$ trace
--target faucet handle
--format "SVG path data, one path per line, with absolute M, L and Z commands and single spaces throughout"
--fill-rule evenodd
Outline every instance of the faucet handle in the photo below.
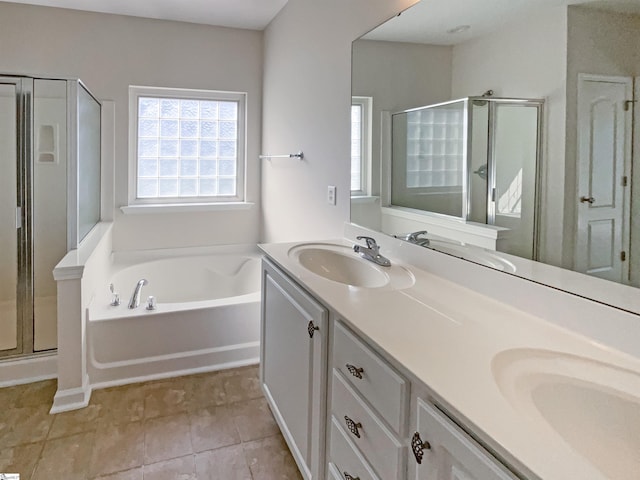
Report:
M 426 235 L 429 233 L 425 230 L 420 230 L 422 231 L 413 232 L 408 234 L 406 238 L 407 238 L 408 241 L 417 241 L 421 235 Z
M 114 284 L 110 283 L 108 286 L 112 295 L 112 299 L 110 305 L 113 306 L 119 306 L 121 302 L 120 298 L 119 293 L 115 292 Z
M 359 240 L 365 240 L 365 242 L 367 246 L 367 248 L 371 249 L 375 249 L 379 247 L 378 246 L 375 239 L 371 237 L 367 236 L 357 236 L 356 239 Z

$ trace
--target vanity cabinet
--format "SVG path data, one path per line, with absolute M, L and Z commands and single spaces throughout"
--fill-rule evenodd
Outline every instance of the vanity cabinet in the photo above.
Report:
M 411 452 L 414 474 L 411 478 L 417 480 L 514 480 L 518 479 L 510 471 L 432 403 L 428 402 L 417 396 L 414 400 L 416 411 L 416 427 L 411 439 Z
M 263 391 L 278 424 L 303 477 L 307 480 L 323 479 L 324 467 L 324 454 L 326 391 L 326 366 L 328 331 L 328 310 L 265 258 L 263 262 L 262 277 L 261 335 L 261 359 L 260 378 Z
M 514 480 L 518 478 L 434 403 L 428 386 L 417 381 L 411 382 L 412 373 L 387 360 L 384 354 L 370 345 L 349 327 L 348 321 L 341 319 L 315 299 L 268 259 L 264 259 L 262 273 L 261 350 L 261 386 L 304 480 Z
M 371 479 L 406 479 L 406 444 L 403 440 L 406 431 L 410 383 L 340 321 L 335 321 L 333 333 L 331 368 L 332 372 L 331 397 L 331 429 L 329 455 L 330 470 L 333 465 L 343 476 L 345 480 L 350 478 Z

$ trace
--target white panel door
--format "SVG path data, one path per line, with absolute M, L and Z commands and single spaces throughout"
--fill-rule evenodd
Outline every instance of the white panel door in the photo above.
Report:
M 629 196 L 624 179 L 629 177 L 631 146 L 631 134 L 632 110 L 626 100 L 632 99 L 632 79 L 621 77 L 604 77 L 581 75 L 579 80 L 578 97 L 578 199 L 578 219 L 575 256 L 575 269 L 580 272 L 610 280 L 624 282 L 628 277 L 628 262 L 624 261 L 622 252 L 628 252 L 629 234 Z

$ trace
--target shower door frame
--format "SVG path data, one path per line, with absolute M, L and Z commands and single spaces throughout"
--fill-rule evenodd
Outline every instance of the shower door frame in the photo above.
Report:
M 32 133 L 33 121 L 32 109 L 33 91 L 33 78 L 0 75 L 0 84 L 15 86 L 16 98 L 16 201 L 15 205 L 16 217 L 17 265 L 16 288 L 16 349 L 0 350 L 0 359 L 15 356 L 29 355 L 34 353 L 34 345 L 33 266 L 33 252 L 31 242 L 32 197 L 33 179 L 32 171 L 33 137 Z
M 473 124 L 471 120 L 473 101 L 488 101 L 488 122 L 490 135 L 488 139 L 487 156 L 487 169 L 488 173 L 487 182 L 487 215 L 486 224 L 495 225 L 496 214 L 494 194 L 497 182 L 496 171 L 495 145 L 496 129 L 496 105 L 501 104 L 513 105 L 532 108 L 537 108 L 537 130 L 536 153 L 534 180 L 534 200 L 532 261 L 539 259 L 540 213 L 542 178 L 543 125 L 544 111 L 544 99 L 535 99 L 476 97 L 469 97 L 469 107 L 467 119 L 468 123 L 467 142 L 470 146 Z M 472 169 L 468 167 L 467 172 L 468 177 L 467 184 L 471 184 Z M 467 212 L 471 211 L 471 196 L 467 195 Z M 471 164 L 470 156 L 467 163 Z

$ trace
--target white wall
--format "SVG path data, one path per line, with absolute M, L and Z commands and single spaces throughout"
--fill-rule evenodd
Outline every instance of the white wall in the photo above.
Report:
M 350 187 L 350 151 L 351 45 L 353 40 L 415 2 L 415 0 L 290 0 L 265 31 L 263 125 L 263 153 L 281 154 L 304 150 L 305 161 L 274 159 L 262 163 L 262 203 L 263 221 L 262 240 L 279 241 L 343 237 L 343 222 L 349 221 Z M 326 200 L 327 185 L 337 185 L 337 206 L 329 205 Z
M 566 238 L 570 247 L 565 249 L 566 265 L 572 265 L 574 252 L 571 246 L 575 234 L 576 216 L 576 200 L 580 194 L 576 191 L 577 165 L 577 82 L 579 73 L 619 76 L 640 76 L 640 16 L 635 16 L 610 13 L 579 7 L 569 7 L 568 16 L 568 45 L 569 53 L 567 63 L 567 118 L 566 183 L 567 199 L 565 206 L 568 230 Z M 640 240 L 637 235 L 632 235 L 631 260 L 632 279 L 635 285 L 640 286 Z M 640 217 L 637 213 L 640 209 L 640 196 L 636 194 L 632 205 L 632 231 L 640 231 Z M 634 168 L 633 186 L 640 183 L 639 168 Z M 640 156 L 640 152 L 635 152 L 636 165 Z M 640 127 L 636 124 L 636 135 L 640 135 Z
M 359 40 L 353 43 L 352 82 L 352 94 L 358 96 L 373 97 L 372 128 L 372 156 L 371 195 L 379 196 L 381 192 L 381 134 L 382 112 L 394 112 L 449 100 L 451 96 L 452 47 L 405 43 L 364 40 Z M 380 203 L 358 203 L 351 206 L 351 221 L 371 228 L 380 227 Z
M 139 85 L 241 91 L 248 93 L 247 140 L 247 201 L 259 202 L 259 155 L 262 82 L 262 32 L 76 11 L 5 3 L 0 3 L 0 72 L 46 75 L 81 78 L 98 98 L 115 101 L 115 205 L 120 206 L 127 204 L 128 126 L 128 85 Z M 248 210 L 229 212 L 205 212 L 185 214 L 159 214 L 140 216 L 124 216 L 118 209 L 115 213 L 114 249 L 158 248 L 179 246 L 254 242 L 258 240 L 260 218 L 259 207 Z
M 547 9 L 475 41 L 468 42 L 454 47 L 452 93 L 454 98 L 481 94 L 491 88 L 497 97 L 545 98 L 544 158 L 541 215 L 541 261 L 560 266 L 563 225 L 564 156 L 565 152 L 565 97 L 567 16 L 565 8 Z

